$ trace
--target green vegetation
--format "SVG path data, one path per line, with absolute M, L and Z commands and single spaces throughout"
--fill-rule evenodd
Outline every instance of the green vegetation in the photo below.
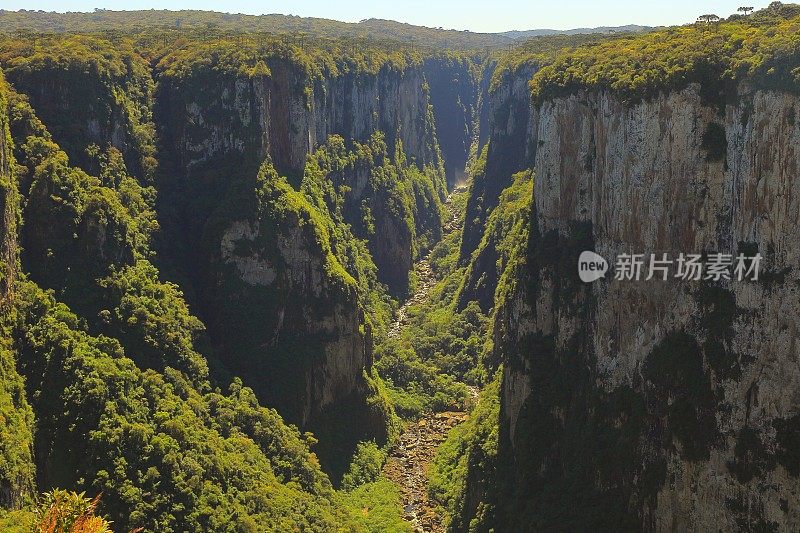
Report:
M 44 486 L 66 486 L 103 494 L 102 508 L 121 529 L 142 526 L 149 530 L 214 529 L 270 524 L 278 529 L 298 527 L 322 529 L 342 518 L 332 502 L 333 494 L 328 481 L 296 429 L 285 426 L 275 412 L 258 406 L 252 392 L 234 381 L 226 397 L 218 391 L 200 394 L 181 373 L 170 369 L 163 374 L 140 370 L 124 354 L 121 344 L 107 337 L 92 337 L 83 331 L 79 319 L 50 295 L 29 282 L 19 284 L 17 296 L 18 316 L 13 335 L 24 375 L 29 376 L 27 387 L 38 417 L 36 438 L 41 447 L 38 475 Z
M 342 496 L 344 503 L 350 514 L 351 519 L 359 531 L 372 532 L 408 532 L 412 530 L 408 522 L 403 519 L 401 500 L 397 485 L 386 479 L 380 478 L 376 481 L 363 484 Z
M 492 73 L 490 90 L 494 91 L 499 87 L 504 77 L 515 73 L 526 67 L 538 67 L 552 62 L 559 53 L 566 53 L 584 46 L 588 46 L 619 38 L 625 35 L 591 34 L 572 34 L 568 35 L 537 36 L 527 40 L 501 54 L 495 54 L 498 63 Z
M 436 280 L 425 299 L 407 308 L 407 324 L 397 336 L 381 343 L 376 350 L 376 367 L 385 380 L 396 409 L 403 417 L 415 418 L 426 412 L 471 407 L 464 384 L 485 386 L 467 422 L 454 428 L 440 449 L 430 474 L 431 496 L 442 505 L 448 516 L 449 528 L 456 530 L 481 530 L 490 526 L 494 519 L 495 478 L 499 425 L 499 391 L 502 372 L 492 357 L 493 349 L 490 332 L 492 303 L 483 312 L 476 296 L 481 291 L 475 287 L 487 282 L 478 272 L 490 277 L 496 272 L 512 278 L 524 253 L 533 194 L 532 172 L 527 171 L 515 175 L 513 184 L 505 190 L 484 231 L 480 246 L 467 266 L 459 265 L 461 230 L 450 232 L 430 251 L 429 263 Z M 468 192 L 457 192 L 452 195 L 451 212 L 463 220 Z M 474 164 L 470 174 L 483 172 L 486 151 Z M 487 301 L 494 302 L 495 288 L 492 284 Z M 491 260 L 494 271 L 488 271 L 483 263 Z M 504 281 L 504 287 L 512 282 Z
M 226 394 L 213 387 L 207 363 L 203 323 L 192 315 L 177 285 L 161 280 L 150 241 L 159 228 L 154 209 L 155 190 L 129 175 L 123 154 L 115 148 L 102 149 L 84 138 L 86 170 L 72 166 L 25 96 L 13 92 L 9 106 L 18 180 L 23 190 L 22 266 L 32 279 L 17 282 L 12 312 L 4 312 L 2 359 L 0 475 L 11 482 L 12 499 L 3 506 L 29 504 L 35 475 L 39 490 L 61 487 L 104 495 L 98 508 L 118 528 L 144 527 L 148 531 L 251 529 L 255 528 L 327 530 L 356 527 L 308 447 L 317 441 L 284 424 L 277 412 L 260 406 L 253 392 L 235 379 Z M 251 196 L 262 223 L 276 227 L 299 227 L 322 253 L 325 275 L 341 290 L 356 295 L 356 282 L 337 260 L 331 221 L 308 203 L 308 199 L 266 165 Z M 366 382 L 375 383 L 371 402 L 384 420 L 392 414 L 375 375 Z M 29 513 L 5 514 L 3 523 L 14 528 L 30 519 Z M 30 455 L 36 441 L 35 472 Z M 10 156 L 12 144 L 6 141 L 2 149 Z M 277 223 L 295 217 L 293 224 Z M 44 292 L 37 283 L 54 290 Z
M 7 342 L 7 332 L 3 331 L 3 339 L 0 343 L 0 485 L 3 489 L 3 495 L 0 499 L 0 506 L 18 508 L 27 503 L 34 490 L 33 437 L 34 419 L 32 410 L 26 398 L 23 379 L 16 370 L 16 359 Z
M 17 358 L 12 349 L 9 332 L 8 318 L 14 311 L 11 301 L 16 274 L 19 268 L 17 252 L 16 233 L 18 228 L 19 214 L 17 185 L 12 172 L 14 166 L 8 116 L 5 112 L 8 104 L 8 88 L 0 72 L 0 508 L 18 509 L 29 501 L 35 490 L 34 480 L 33 447 L 34 414 L 25 394 L 24 379 L 17 370 Z
M 556 319 L 550 332 L 514 329 L 515 324 L 528 323 L 540 312 L 569 315 L 570 320 L 588 321 L 593 308 L 592 292 L 576 278 L 559 274 L 574 268 L 574 260 L 582 250 L 593 249 L 591 222 L 572 222 L 564 232 L 553 230 L 540 232 L 537 225 L 528 228 L 523 225 L 510 237 L 517 240 L 495 291 L 495 353 L 501 355 L 506 382 L 536 393 L 519 395 L 521 401 L 505 414 L 499 432 L 497 456 L 488 469 L 471 471 L 467 462 L 467 492 L 463 496 L 464 506 L 453 505 L 447 481 L 433 487 L 457 514 L 453 519 L 466 528 L 472 524 L 478 531 L 491 527 L 504 530 L 565 528 L 572 530 L 603 529 L 637 529 L 637 522 L 630 512 L 630 506 L 650 505 L 664 481 L 664 464 L 642 452 L 639 441 L 648 429 L 643 397 L 626 386 L 609 392 L 598 387 L 592 372 L 591 353 L 585 347 L 589 337 L 586 328 L 571 329 Z M 525 213 L 524 196 L 514 200 L 513 189 L 506 190 L 510 204 Z M 540 299 L 553 302 L 550 310 L 529 307 Z M 518 186 L 522 191 L 531 177 L 517 174 Z M 446 461 L 442 472 L 457 471 L 452 460 Z M 515 227 L 514 216 L 508 216 L 508 227 Z M 642 481 L 634 488 L 628 486 L 634 478 Z M 526 218 L 535 220 L 535 212 Z
M 505 190 L 485 229 L 480 247 L 467 266 L 458 265 L 462 231 L 449 232 L 431 251 L 429 262 L 437 280 L 423 301 L 409 307 L 407 324 L 398 335 L 379 345 L 376 351 L 377 368 L 385 380 L 396 409 L 403 416 L 413 418 L 430 411 L 470 407 L 463 384 L 486 385 L 473 409 L 467 422 L 453 429 L 439 451 L 430 472 L 430 495 L 443 506 L 451 530 L 484 530 L 494 523 L 499 422 L 499 393 L 502 371 L 491 356 L 493 349 L 490 333 L 491 316 L 487 316 L 473 295 L 479 293 L 470 282 L 481 277 L 471 272 L 487 272 L 481 263 L 491 256 L 497 272 L 510 276 L 524 252 L 533 193 L 532 173 L 528 171 L 515 175 L 513 184 Z M 452 195 L 452 211 L 463 219 L 468 192 L 457 192 Z M 480 172 L 485 162 L 485 154 L 473 165 L 472 173 Z M 493 285 L 488 300 L 494 302 Z M 493 305 L 488 305 L 486 312 L 491 312 Z
M 55 144 L 24 98 L 16 95 L 12 100 L 11 126 L 13 131 L 28 133 L 17 152 L 24 180 L 30 184 L 22 216 L 27 221 L 23 234 L 23 264 L 34 280 L 43 286 L 57 290 L 62 300 L 88 319 L 92 331 L 114 336 L 121 340 L 143 367 L 161 370 L 168 366 L 185 371 L 198 386 L 208 378 L 207 363 L 192 345 L 202 333 L 203 325 L 190 313 L 176 285 L 160 281 L 158 270 L 149 262 L 151 233 L 159 228 L 152 208 L 155 191 L 150 187 L 143 187 L 128 174 L 121 153 L 112 147 L 102 154 L 94 145 L 90 149 L 99 171 L 99 178 L 69 165 L 68 156 Z
M 165 76 L 185 80 L 211 72 L 217 75 L 234 75 L 248 78 L 272 76 L 270 64 L 285 61 L 297 65 L 310 83 L 318 79 L 350 74 L 374 74 L 383 69 L 402 72 L 413 66 L 420 66 L 426 52 L 403 44 L 387 41 L 357 41 L 341 39 L 322 39 L 309 46 L 294 37 L 260 33 L 246 34 L 226 32 L 210 33 L 189 33 L 173 34 L 156 32 L 140 36 L 140 41 L 158 61 L 157 67 Z
M 493 308 L 498 297 L 509 292 L 507 285 L 513 283 L 517 278 L 517 263 L 523 259 L 528 236 L 528 228 L 532 214 L 533 192 L 533 170 L 526 170 L 513 175 L 511 185 L 501 192 L 496 206 L 489 215 L 478 247 L 472 253 L 459 295 L 460 306 L 465 306 L 470 301 L 477 301 L 486 313 Z
M 800 10 L 777 3 L 750 16 L 635 35 L 569 35 L 535 38 L 502 53 L 492 48 L 505 38 L 371 21 L 354 24 L 292 17 L 161 11 L 73 13 L 0 12 L 0 64 L 10 83 L 0 80 L 0 503 L 0 529 L 118 530 L 177 531 L 408 531 L 398 489 L 382 472 L 401 424 L 438 411 L 472 409 L 468 421 L 450 432 L 430 469 L 430 493 L 448 515 L 451 530 L 502 528 L 633 529 L 639 524 L 629 508 L 652 508 L 667 475 L 666 455 L 649 451 L 651 431 L 688 461 L 705 461 L 719 442 L 715 380 L 737 378 L 746 361 L 732 349 L 731 331 L 741 314 L 731 291 L 704 285 L 696 294 L 699 317 L 692 330 L 669 333 L 644 360 L 636 383 L 609 392 L 597 386 L 586 330 L 512 331 L 526 305 L 550 289 L 551 313 L 588 324 L 596 292 L 560 273 L 574 268 L 575 253 L 594 245 L 590 221 L 539 233 L 535 220 L 530 148 L 519 141 L 531 102 L 513 93 L 490 118 L 506 128 L 479 154 L 482 100 L 514 76 L 529 75 L 534 102 L 587 89 L 614 92 L 631 103 L 698 82 L 702 99 L 718 109 L 743 86 L 799 92 Z M 737 435 L 728 471 L 744 484 L 777 467 L 797 476 L 798 417 L 774 421 L 774 436 L 744 426 Z M 503 376 L 537 391 L 514 406 L 515 428 L 499 423 Z M 713 121 L 698 135 L 708 161 L 724 161 L 728 147 L 724 127 Z M 442 203 L 466 162 L 474 187 Z M 392 328 L 400 300 L 418 290 L 425 294 L 403 307 L 402 327 Z M 370 113 L 357 114 L 364 98 L 374 99 Z M 471 194 L 468 231 L 460 230 Z M 421 80 L 410 96 L 402 82 Z
M 726 96 L 734 84 L 746 79 L 754 85 L 797 92 L 800 88 L 800 75 L 796 67 L 800 53 L 800 9 L 795 5 L 783 5 L 777 2 L 747 18 L 737 16 L 711 27 L 705 25 L 674 27 L 663 30 L 617 38 L 561 52 L 538 71 L 531 81 L 532 96 L 539 101 L 557 95 L 573 93 L 579 89 L 610 90 L 619 93 L 626 99 L 635 100 L 651 97 L 662 91 L 681 89 L 694 82 L 704 87 L 705 94 L 715 103 Z
M 93 143 L 105 149 L 112 136 L 120 138 L 114 145 L 124 149 L 125 162 L 135 177 L 145 184 L 151 184 L 156 170 L 154 127 L 152 120 L 153 81 L 147 61 L 134 50 L 132 39 L 114 39 L 93 35 L 41 35 L 28 39 L 0 35 L 0 64 L 16 90 L 27 95 L 40 118 L 46 123 L 54 139 L 76 165 L 94 174 L 97 168 L 86 148 Z M 62 98 L 52 98 L 52 92 L 63 94 Z M 42 91 L 41 87 L 49 87 L 51 91 Z
M 339 303 L 349 308 L 356 300 L 366 316 L 361 328 L 367 352 L 370 331 L 379 339 L 386 331 L 395 302 L 388 296 L 406 294 L 409 285 L 408 270 L 415 256 L 428 249 L 440 237 L 439 205 L 444 193 L 444 179 L 429 110 L 425 143 L 433 164 L 424 165 L 407 158 L 399 141 L 389 144 L 380 133 L 359 143 L 334 137 L 307 161 L 302 177 L 278 172 L 267 164 L 256 176 L 261 161 L 217 161 L 193 175 L 204 191 L 179 188 L 181 181 L 157 183 L 162 205 L 175 198 L 163 194 L 173 186 L 188 201 L 179 208 L 201 222 L 195 226 L 178 228 L 197 241 L 177 245 L 212 253 L 231 223 L 249 215 L 260 233 L 256 239 L 235 239 L 232 254 L 241 259 L 257 253 L 283 273 L 293 267 L 276 253 L 273 229 L 302 227 L 300 240 L 291 231 L 281 235 L 289 242 L 307 245 L 313 260 L 319 260 L 329 291 L 316 301 L 296 292 L 237 286 L 229 264 L 218 275 L 187 256 L 197 278 L 184 287 L 210 331 L 190 314 L 177 285 L 155 282 L 163 272 L 175 273 L 168 254 L 163 254 L 159 239 L 169 242 L 173 233 L 145 235 L 131 205 L 106 207 L 97 218 L 112 227 L 111 253 L 92 270 L 68 263 L 67 236 L 81 235 L 82 223 L 94 224 L 95 213 L 86 209 L 84 201 L 69 203 L 63 234 L 32 233 L 33 251 L 47 258 L 62 271 L 35 273 L 34 279 L 59 291 L 58 296 L 88 321 L 90 332 L 117 338 L 140 367 L 162 371 L 173 367 L 188 373 L 199 390 L 207 390 L 205 358 L 211 363 L 210 383 L 225 382 L 238 373 L 261 390 L 296 404 L 297 381 L 318 362 L 325 343 L 338 332 L 325 331 L 311 335 L 272 328 L 275 317 L 293 326 L 303 321 L 323 323 Z M 324 39 L 310 47 L 296 36 L 241 35 L 210 29 L 193 32 L 146 31 L 129 37 L 111 33 L 89 36 L 77 45 L 64 36 L 42 36 L 43 49 L 30 52 L 8 44 L 8 61 L 42 55 L 47 44 L 66 49 L 67 64 L 83 66 L 113 92 L 120 86 L 110 63 L 120 56 L 105 50 L 121 42 L 123 51 L 132 43 L 152 66 L 159 83 L 180 90 L 234 80 L 267 80 L 290 69 L 298 77 L 289 90 L 303 95 L 308 107 L 311 88 L 324 76 L 367 75 L 383 70 L 393 73 L 420 66 L 424 52 L 396 43 L 364 42 Z M 113 151 L 84 135 L 52 174 L 69 178 L 65 195 L 82 200 L 83 191 L 95 191 L 112 201 L 124 197 L 119 181 L 104 178 L 104 166 L 115 166 Z M 393 415 L 377 375 L 365 373 L 370 408 L 385 420 Z M 45 187 L 33 154 L 21 154 L 29 186 Z M 38 132 L 30 148 L 56 153 L 60 135 Z M 21 110 L 20 138 L 25 139 L 36 119 L 29 110 Z M 35 219 L 52 208 L 42 193 L 26 218 Z M 268 358 L 290 379 L 270 379 L 278 385 L 266 388 L 259 378 L 275 374 Z M 367 189 L 353 192 L 352 174 L 367 173 Z M 200 287 L 221 281 L 224 289 L 205 295 Z M 270 402 L 297 421 L 301 416 L 277 402 Z M 234 349 L 218 341 L 221 334 L 239 344 Z M 160 210 L 160 219 L 171 224 L 174 213 Z M 205 304 L 223 295 L 222 304 L 210 310 Z M 98 295 L 97 301 L 79 301 L 80 293 Z M 89 144 L 99 144 L 82 160 L 80 155 Z M 127 120 L 133 124 L 145 124 L 144 114 Z M 405 254 L 400 262 L 383 248 L 388 242 L 390 252 Z M 168 179 L 176 170 L 167 167 L 161 171 Z M 148 207 L 156 203 L 142 189 Z M 312 317 L 303 315 L 309 308 L 320 313 Z M 142 210 L 142 220 L 155 220 Z M 32 72 L 45 67 L 33 62 Z M 86 55 L 79 47 L 90 42 Z M 385 236 L 401 235 L 395 243 Z M 329 438 L 320 443 L 320 456 Z M 282 305 L 289 302 L 285 320 Z
M 431 249 L 429 261 L 436 279 L 427 297 L 407 310 L 408 323 L 396 337 L 386 339 L 376 346 L 376 368 L 386 382 L 390 398 L 401 417 L 415 418 L 426 412 L 450 410 L 464 406 L 468 396 L 467 383 L 481 385 L 486 377 L 483 360 L 489 326 L 489 320 L 474 302 L 462 309 L 458 309 L 457 294 L 465 269 L 457 265 L 460 230 L 447 236 Z M 461 217 L 466 201 L 466 192 L 453 194 L 453 210 Z
M 386 382 L 390 400 L 398 414 L 405 418 L 417 418 L 426 412 L 450 410 L 464 406 L 468 396 L 468 390 L 464 384 L 460 383 L 451 376 L 442 373 L 431 363 L 426 363 L 410 348 L 403 349 L 393 341 L 388 341 L 376 351 L 376 365 L 379 373 Z
M 499 431 L 501 367 L 493 379 L 481 393 L 480 397 L 467 422 L 454 428 L 439 449 L 429 476 L 429 489 L 433 498 L 442 504 L 449 518 L 449 529 L 454 530 L 484 531 L 494 522 L 496 490 L 495 486 Z M 473 509 L 466 509 L 468 494 L 476 495 L 478 500 Z
M 445 190 L 443 169 L 426 166 L 422 170 L 407 161 L 401 145 L 397 146 L 394 156 L 390 158 L 384 134 L 376 131 L 366 143 L 353 142 L 351 151 L 347 149 L 344 139 L 337 135 L 330 136 L 324 145 L 308 160 L 300 189 L 314 206 L 332 220 L 331 232 L 336 243 L 337 255 L 350 272 L 354 272 L 360 282 L 366 306 L 375 319 L 378 337 L 385 331 L 388 318 L 381 282 L 386 284 L 392 294 L 405 294 L 409 287 L 409 273 L 414 258 L 438 240 L 441 234 L 441 198 Z
M 0 509 L 0 530 L 12 533 L 28 533 L 34 530 L 36 523 L 36 517 L 34 512 L 27 509 L 23 510 L 9 511 L 4 509 Z
M 350 465 L 349 470 L 343 477 L 341 485 L 342 490 L 351 491 L 361 485 L 376 481 L 386 460 L 386 451 L 378 447 L 374 441 L 365 442 L 359 443 Z
M 255 186 L 257 203 L 250 213 L 247 206 L 253 203 L 251 193 L 246 190 L 230 199 L 216 213 L 206 232 L 225 232 L 231 220 L 243 217 L 258 221 L 258 236 L 237 239 L 233 253 L 244 258 L 256 252 L 279 272 L 289 270 L 291 257 L 284 257 L 274 247 L 274 240 L 261 240 L 268 235 L 285 235 L 286 242 L 298 242 L 293 228 L 302 228 L 302 241 L 311 250 L 320 252 L 330 294 L 319 295 L 314 311 L 321 314 L 328 312 L 331 307 L 358 299 L 366 314 L 366 326 L 378 337 L 385 335 L 394 305 L 383 282 L 379 278 L 381 271 L 373 262 L 371 250 L 382 251 L 393 235 L 402 234 L 408 239 L 394 243 L 396 250 L 407 254 L 408 268 L 415 250 L 434 238 L 439 227 L 439 192 L 431 186 L 432 179 L 414 167 L 402 164 L 402 155 L 390 160 L 382 134 L 375 134 L 367 144 L 354 143 L 352 150 L 348 150 L 339 136 L 332 136 L 327 143 L 309 158 L 302 179 L 294 186 L 268 163 L 263 164 Z M 222 307 L 228 334 L 236 331 L 237 349 L 236 364 L 251 375 L 265 363 L 254 360 L 277 326 L 272 326 L 283 303 L 281 291 L 293 290 L 291 280 L 285 280 L 285 287 L 254 287 L 245 284 L 232 272 L 224 276 L 226 302 Z M 272 357 L 286 357 L 286 364 L 296 367 L 300 354 L 308 352 L 313 357 L 312 337 L 305 334 L 302 348 L 295 342 L 276 347 L 272 352 Z M 372 210 L 382 213 L 381 223 L 399 229 L 385 232 L 379 237 L 362 214 Z M 275 396 L 292 397 L 293 377 L 271 392 Z M 406 288 L 408 284 L 408 270 L 389 270 L 388 265 L 382 276 L 396 272 L 401 279 L 388 279 Z M 358 191 L 346 178 L 353 175 L 366 177 Z M 433 221 L 423 218 L 429 211 L 433 211 Z M 418 209 L 419 201 L 425 202 L 425 211 Z M 289 321 L 291 316 L 288 307 L 284 320 Z
M 425 118 L 410 125 L 415 157 L 407 155 L 395 126 L 368 129 L 369 136 L 358 140 L 330 134 L 311 154 L 293 158 L 311 137 L 290 124 L 275 124 L 279 131 L 267 163 L 255 160 L 266 132 L 254 118 L 230 113 L 230 104 L 244 109 L 266 104 L 255 90 L 263 85 L 274 91 L 271 99 L 286 98 L 312 112 L 341 83 L 347 92 L 377 83 L 370 75 L 378 73 L 392 84 L 410 68 L 421 68 L 421 53 L 404 46 L 375 44 L 348 50 L 352 43 L 324 39 L 308 48 L 289 38 L 260 35 L 217 35 L 176 41 L 153 54 L 162 97 L 180 109 L 195 106 L 204 110 L 201 121 L 189 113 L 175 118 L 169 130 L 186 132 L 165 148 L 193 162 L 164 178 L 171 189 L 163 203 L 179 206 L 170 221 L 179 240 L 188 234 L 187 252 L 180 259 L 198 295 L 200 314 L 204 316 L 217 357 L 232 375 L 241 375 L 262 400 L 275 407 L 290 420 L 315 431 L 320 439 L 319 456 L 335 480 L 345 471 L 331 466 L 330 440 L 342 437 L 338 420 L 359 418 L 357 439 L 336 450 L 339 457 L 351 454 L 360 439 L 386 441 L 392 415 L 379 379 L 368 372 L 356 391 L 346 376 L 328 375 L 329 381 L 340 380 L 351 397 L 322 413 L 309 405 L 323 388 L 319 375 L 330 358 L 370 362 L 372 340 L 384 337 L 396 302 L 391 299 L 409 294 L 412 261 L 440 238 L 440 205 L 445 193 L 445 176 L 433 126 L 432 109 L 423 107 Z M 204 146 L 217 131 L 231 131 L 243 148 Z M 341 133 L 360 130 L 347 116 Z M 264 274 L 243 279 L 247 268 Z M 353 335 L 355 342 L 337 343 L 339 337 Z M 354 396 L 368 393 L 366 407 Z M 420 97 L 423 105 L 429 98 L 424 85 Z M 326 81 L 338 76 L 337 85 Z M 214 89 L 198 91 L 198 85 Z
M 274 14 L 257 16 L 194 10 L 171 11 L 167 10 L 116 11 L 96 8 L 93 13 L 56 13 L 30 10 L 14 11 L 0 10 L 0 28 L 6 31 L 64 32 L 69 31 L 93 32 L 107 30 L 114 32 L 135 32 L 153 28 L 179 33 L 194 30 L 205 32 L 223 31 L 241 33 L 261 32 L 293 35 L 298 42 L 310 42 L 315 38 L 345 38 L 352 42 L 390 39 L 394 41 L 420 46 L 450 49 L 479 48 L 507 45 L 513 40 L 500 34 L 484 34 L 465 31 L 434 29 L 387 20 L 371 19 L 354 24 L 319 18 L 310 18 Z
M 210 322 L 212 334 L 216 333 L 218 353 L 229 370 L 251 384 L 261 399 L 277 409 L 288 419 L 298 423 L 308 423 L 308 391 L 313 385 L 314 368 L 325 355 L 326 345 L 339 335 L 352 334 L 365 350 L 367 323 L 355 325 L 364 329 L 352 331 L 349 320 L 360 321 L 359 300 L 373 303 L 380 313 L 388 314 L 381 293 L 370 296 L 361 291 L 374 283 L 374 268 L 364 251 L 364 244 L 353 239 L 347 227 L 343 227 L 331 218 L 324 203 L 312 202 L 314 198 L 295 188 L 266 159 L 251 187 L 231 191 L 208 222 L 204 241 L 209 247 L 208 256 L 216 259 L 209 294 L 213 299 L 208 306 L 217 313 Z M 341 400 L 349 406 L 344 411 L 312 412 L 318 423 L 314 428 L 321 440 L 319 451 L 329 469 L 332 456 L 349 454 L 359 440 L 366 438 L 386 440 L 391 409 L 386 406 L 372 377 L 365 375 L 362 388 L 352 391 L 352 397 Z M 265 280 L 242 277 L 238 261 L 256 257 Z M 352 432 L 341 433 L 335 421 L 344 416 L 359 422 Z M 345 352 L 340 357 L 362 357 L 355 347 L 352 352 Z M 220 252 L 220 243 L 228 243 L 229 251 Z M 360 366 L 353 369 L 356 379 L 362 376 Z M 352 274 L 344 266 L 357 265 Z M 336 470 L 340 470 L 342 457 L 338 457 Z M 356 280 L 353 275 L 364 275 L 366 279 Z M 355 397 L 362 390 L 365 397 Z M 341 326 L 337 316 L 345 320 Z

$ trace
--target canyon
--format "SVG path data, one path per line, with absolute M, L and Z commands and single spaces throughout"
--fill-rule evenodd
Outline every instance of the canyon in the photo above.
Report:
M 19 511 L 42 492 L 59 487 L 103 493 L 101 508 L 123 527 L 168 530 L 230 526 L 348 531 L 384 511 L 378 498 L 393 500 L 397 522 L 422 531 L 635 530 L 797 530 L 800 526 L 800 350 L 799 346 L 800 108 L 797 86 L 799 12 L 781 4 L 715 28 L 677 27 L 644 34 L 542 38 L 512 50 L 459 51 L 330 39 L 313 45 L 296 36 L 158 33 L 125 37 L 49 35 L 31 43 L 0 39 L 0 212 L 0 327 L 0 506 Z M 582 251 L 593 251 L 612 262 L 619 254 L 761 254 L 763 270 L 758 280 L 579 280 L 576 264 Z M 341 503 L 371 490 L 355 504 Z

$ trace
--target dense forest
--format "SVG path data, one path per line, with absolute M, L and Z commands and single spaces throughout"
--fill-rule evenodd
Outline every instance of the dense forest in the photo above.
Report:
M 552 35 L 521 39 L 368 20 L 357 24 L 274 15 L 250 16 L 194 11 L 59 13 L 0 11 L 0 531 L 460 531 L 729 529 L 779 531 L 800 528 L 797 248 L 800 151 L 800 6 L 775 2 L 764 10 L 651 31 Z M 768 270 L 758 283 L 629 287 L 611 280 L 585 286 L 573 272 L 580 250 L 670 252 L 680 245 L 765 255 Z
M 96 8 L 92 13 L 59 13 L 29 10 L 15 11 L 0 10 L 0 25 L 5 31 L 66 32 L 93 32 L 110 30 L 128 32 L 144 31 L 156 28 L 179 34 L 182 30 L 225 31 L 236 33 L 251 32 L 294 35 L 310 40 L 321 37 L 334 38 L 388 40 L 408 45 L 413 44 L 449 49 L 500 47 L 514 43 L 514 38 L 505 35 L 429 28 L 387 20 L 371 19 L 355 23 L 340 22 L 335 20 L 274 14 L 257 16 L 193 10 L 173 11 L 163 10 L 131 11 L 115 11 Z

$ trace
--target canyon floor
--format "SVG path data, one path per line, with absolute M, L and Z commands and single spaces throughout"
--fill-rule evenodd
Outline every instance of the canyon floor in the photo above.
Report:
M 402 498 L 404 517 L 411 525 L 415 533 L 439 533 L 445 531 L 445 518 L 435 501 L 430 500 L 428 493 L 428 470 L 435 456 L 437 450 L 451 429 L 466 420 L 468 415 L 466 411 L 449 411 L 430 414 L 418 421 L 409 423 L 390 452 L 389 457 L 383 469 L 384 475 L 398 486 Z M 415 263 L 415 271 L 418 281 L 416 290 L 400 308 L 389 332 L 389 337 L 396 337 L 408 324 L 408 311 L 412 306 L 422 303 L 428 296 L 431 289 L 438 280 L 430 265 L 428 253 Z M 453 194 L 463 192 L 467 186 L 461 185 L 452 191 L 444 204 L 448 218 L 443 228 L 443 238 L 461 229 L 463 218 L 454 208 L 451 200 Z M 478 389 L 470 386 L 470 394 L 473 401 L 477 398 Z
M 436 502 L 430 500 L 428 494 L 428 469 L 434 458 L 437 449 L 452 428 L 466 420 L 467 416 L 466 412 L 443 412 L 430 415 L 408 426 L 391 452 L 383 471 L 384 475 L 399 487 L 403 504 L 404 517 L 412 526 L 415 533 L 438 533 L 446 531 L 444 517 L 438 508 Z

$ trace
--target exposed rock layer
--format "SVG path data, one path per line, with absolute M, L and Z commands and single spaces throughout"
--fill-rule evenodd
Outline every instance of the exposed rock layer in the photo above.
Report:
M 330 274 L 325 253 L 313 236 L 303 232 L 295 219 L 282 220 L 279 228 L 272 228 L 240 208 L 253 202 L 254 177 L 265 158 L 296 187 L 301 182 L 310 153 L 322 147 L 333 134 L 342 137 L 348 147 L 367 142 L 379 131 L 384 136 L 389 158 L 401 169 L 400 149 L 407 163 L 422 171 L 441 201 L 447 191 L 427 76 L 463 77 L 462 86 L 453 94 L 439 94 L 465 126 L 457 146 L 447 149 L 455 160 L 450 169 L 464 164 L 475 126 L 476 88 L 468 71 L 448 72 L 446 64 L 409 66 L 402 71 L 386 65 L 375 73 L 346 74 L 309 79 L 303 69 L 287 60 L 269 59 L 269 74 L 250 78 L 215 73 L 202 74 L 199 78 L 175 79 L 165 75 L 160 82 L 155 114 L 162 140 L 162 183 L 159 183 L 170 252 L 180 265 L 222 362 L 251 385 L 268 405 L 275 406 L 289 420 L 322 435 L 354 417 L 361 421 L 354 428 L 352 440 L 386 436 L 366 400 L 370 387 L 363 375 L 371 366 L 371 339 L 363 310 L 352 287 L 344 288 Z M 404 294 L 408 286 L 408 274 L 419 250 L 414 236 L 424 233 L 436 238 L 440 234 L 438 204 L 418 196 L 413 222 L 417 227 L 406 228 L 408 216 L 397 212 L 396 199 L 371 190 L 373 168 L 360 163 L 329 177 L 332 183 L 347 185 L 343 214 L 358 236 L 366 238 L 380 278 L 394 294 Z M 358 235 L 359 218 L 366 207 L 374 219 L 373 236 Z M 463 93 L 473 100 L 462 105 L 447 101 Z M 381 156 L 373 156 L 372 164 L 380 163 Z M 241 344 L 248 346 L 245 360 Z
M 798 272 L 800 223 L 800 102 L 796 96 L 741 87 L 735 101 L 720 108 L 702 99 L 697 86 L 636 104 L 622 101 L 611 92 L 581 93 L 549 100 L 532 109 L 527 136 L 517 139 L 535 165 L 534 203 L 526 267 L 497 317 L 496 336 L 506 362 L 502 393 L 501 440 L 502 482 L 508 499 L 502 503 L 497 519 L 507 527 L 535 524 L 541 527 L 625 527 L 666 530 L 796 529 L 800 526 L 797 455 L 792 451 L 800 436 L 800 373 Z M 613 262 L 618 253 L 668 254 L 714 252 L 764 255 L 760 281 L 600 281 L 590 285 L 577 280 L 577 256 L 584 249 L 594 250 Z

